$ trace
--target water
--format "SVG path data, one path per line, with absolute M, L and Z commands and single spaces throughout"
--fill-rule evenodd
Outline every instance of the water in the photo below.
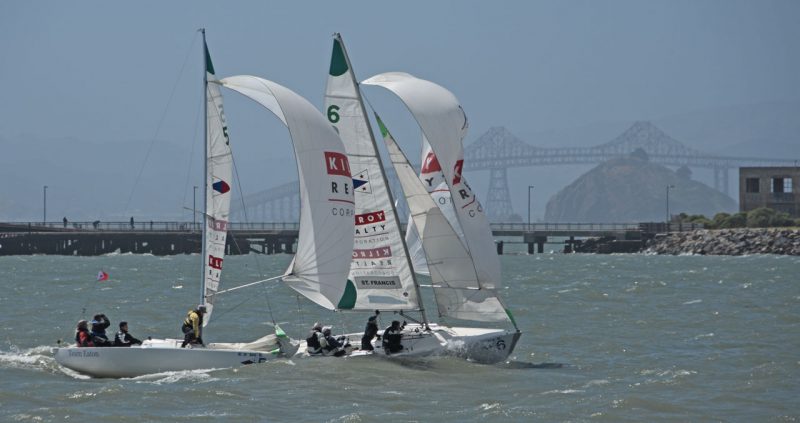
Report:
M 282 360 L 237 369 L 162 374 L 124 380 L 90 380 L 58 367 L 49 351 L 59 338 L 71 340 L 76 320 L 103 311 L 112 319 L 113 328 L 126 319 L 134 336 L 177 336 L 182 318 L 200 295 L 196 280 L 199 256 L 160 257 L 125 255 L 86 258 L 45 256 L 0 258 L 4 289 L 0 294 L 0 421 L 40 421 L 102 419 L 125 421 L 325 421 L 340 422 L 411 421 L 796 421 L 800 416 L 800 288 L 797 282 L 800 258 L 781 256 L 722 257 L 617 255 L 609 256 L 548 254 L 502 257 L 506 286 L 503 293 L 524 333 L 509 363 L 489 367 L 447 357 L 416 362 L 397 362 L 374 358 Z M 205 337 L 207 341 L 237 341 L 253 339 L 271 330 L 267 300 L 275 318 L 291 336 L 300 337 L 315 320 L 333 324 L 336 330 L 361 331 L 366 314 L 330 314 L 296 297 L 280 283 L 261 287 L 237 291 L 221 297 Z M 227 258 L 225 283 L 227 287 L 280 273 L 288 263 L 289 256 L 252 256 Z M 95 274 L 102 268 L 112 276 L 109 282 L 95 282 Z M 387 325 L 391 317 L 384 314 L 382 324 Z

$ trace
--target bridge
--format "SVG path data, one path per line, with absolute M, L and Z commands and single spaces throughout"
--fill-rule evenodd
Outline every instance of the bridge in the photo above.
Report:
M 669 136 L 650 122 L 640 121 L 611 141 L 592 147 L 543 148 L 531 145 L 519 139 L 503 127 L 493 127 L 465 148 L 465 166 L 468 171 L 489 170 L 489 187 L 487 195 L 479 195 L 486 207 L 489 218 L 493 221 L 504 221 L 514 214 L 509 189 L 507 171 L 511 168 L 584 164 L 598 164 L 614 158 L 626 156 L 638 150 L 645 152 L 651 161 L 665 166 L 712 169 L 714 174 L 714 188 L 724 193 L 729 194 L 729 175 L 731 170 L 743 166 L 794 166 L 794 160 L 770 158 L 753 158 L 713 155 L 690 148 Z M 244 197 L 245 209 L 233 204 L 232 214 L 235 220 L 253 220 L 294 221 L 299 217 L 299 199 L 297 182 L 291 182 Z M 392 192 L 401 192 L 392 168 L 386 170 Z M 402 200 L 399 204 L 402 215 L 406 215 L 405 205 Z

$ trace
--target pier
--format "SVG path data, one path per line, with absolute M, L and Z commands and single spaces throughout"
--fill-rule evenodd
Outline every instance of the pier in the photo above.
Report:
M 37 222 L 0 223 L 0 255 L 30 255 L 34 254 L 84 256 L 94 256 L 117 252 L 139 254 L 168 255 L 200 253 L 202 238 L 200 223 L 190 222 L 96 222 Z M 492 223 L 491 227 L 493 236 L 507 238 L 495 241 L 498 254 L 503 254 L 506 244 L 526 244 L 528 254 L 544 253 L 544 243 L 563 242 L 565 252 L 581 251 L 582 247 L 592 245 L 592 252 L 635 252 L 641 249 L 644 242 L 658 233 L 689 231 L 703 226 L 692 224 L 635 223 Z M 266 254 L 293 253 L 298 236 L 299 224 L 295 222 L 282 223 L 230 223 L 226 245 L 226 254 L 233 255 L 253 253 Z
M 65 224 L 61 222 L 33 223 L 0 223 L 0 255 L 28 255 L 35 254 L 93 256 L 116 252 L 123 253 L 166 255 L 200 253 L 202 240 L 201 223 L 185 222 L 160 222 L 148 221 L 135 223 L 125 222 L 72 222 Z M 226 243 L 226 255 L 247 254 L 251 252 L 264 254 L 293 253 L 298 231 L 298 223 L 268 223 L 248 224 L 230 223 Z

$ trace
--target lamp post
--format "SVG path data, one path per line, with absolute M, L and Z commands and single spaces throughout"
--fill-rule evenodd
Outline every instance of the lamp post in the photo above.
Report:
M 530 230 L 531 220 L 531 191 L 534 187 L 533 185 L 529 185 L 528 188 L 528 212 L 527 216 L 528 230 Z
M 192 231 L 196 230 L 196 193 L 198 186 L 193 186 L 193 222 Z
M 47 212 L 47 190 L 48 186 L 44 184 L 43 189 L 43 224 L 46 224 L 47 220 L 46 218 Z
M 666 222 L 668 226 L 670 222 L 669 201 L 669 193 L 670 189 L 674 189 L 676 187 L 673 185 L 667 185 L 666 188 Z M 667 226 L 667 230 L 669 229 Z

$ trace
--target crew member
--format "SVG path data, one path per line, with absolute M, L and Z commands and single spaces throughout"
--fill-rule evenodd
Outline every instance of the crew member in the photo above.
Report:
M 200 344 L 201 346 L 205 346 L 202 337 L 203 316 L 207 311 L 206 305 L 200 304 L 194 309 L 189 311 L 185 320 L 184 321 L 181 329 L 184 334 L 184 340 L 180 348 L 185 348 L 187 344 Z
M 114 342 L 114 346 L 119 347 L 129 347 L 132 345 L 141 345 L 142 341 L 132 336 L 128 331 L 128 327 L 127 322 L 123 321 L 119 323 L 119 330 L 116 335 Z
M 96 314 L 91 322 L 91 330 L 92 340 L 97 347 L 102 347 L 113 346 L 113 343 L 107 338 L 106 329 L 112 324 L 104 314 Z
M 92 337 L 88 329 L 88 322 L 85 320 L 80 320 L 77 325 L 75 337 L 75 341 L 78 347 L 94 347 L 95 345 L 92 339 Z
M 382 344 L 385 351 L 388 354 L 400 352 L 404 348 L 401 343 L 402 335 L 402 330 L 405 325 L 404 323 L 401 327 L 400 321 L 392 321 L 392 325 L 384 330 Z
M 312 327 L 308 337 L 306 338 L 307 348 L 307 353 L 310 355 L 316 355 L 322 353 L 322 346 L 320 341 L 320 337 L 324 339 L 322 335 L 322 325 L 317 321 Z
M 327 326 L 322 329 L 322 334 L 325 340 L 324 344 L 326 345 L 322 346 L 323 354 L 338 357 L 342 356 L 346 354 L 343 343 L 338 340 L 332 336 L 332 328 L 329 326 Z
M 371 343 L 372 339 L 376 336 L 379 330 L 377 319 L 380 313 L 380 310 L 375 310 L 375 315 L 369 317 L 365 329 L 364 334 L 361 340 L 361 349 L 364 350 L 373 351 L 374 349 Z

